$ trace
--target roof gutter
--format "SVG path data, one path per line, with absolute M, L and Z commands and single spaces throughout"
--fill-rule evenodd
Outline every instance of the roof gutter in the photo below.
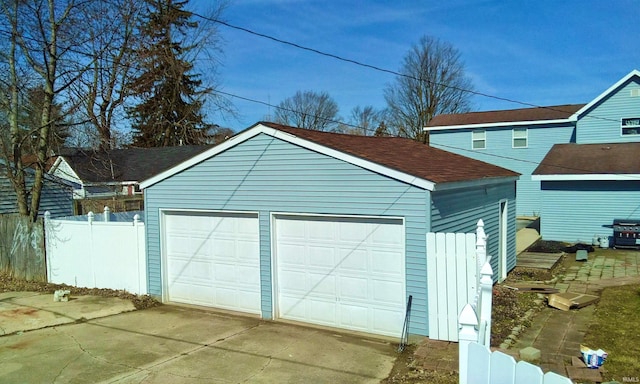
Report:
M 520 176 L 506 176 L 502 177 L 496 177 L 484 178 L 475 180 L 452 182 L 441 183 L 437 183 L 433 191 L 435 192 L 451 190 L 484 186 L 493 185 L 498 181 L 505 182 L 513 182 L 518 180 Z
M 640 181 L 640 174 L 608 174 L 562 174 L 540 175 L 532 175 L 530 179 L 538 181 Z
M 507 122 L 487 123 L 468 124 L 458 125 L 442 126 L 424 127 L 423 131 L 427 132 L 436 131 L 448 130 L 471 129 L 484 128 L 482 129 L 500 128 L 504 127 L 523 126 L 538 125 L 555 124 L 572 123 L 576 121 L 577 117 L 574 115 L 569 118 L 563 119 L 544 120 L 524 121 Z

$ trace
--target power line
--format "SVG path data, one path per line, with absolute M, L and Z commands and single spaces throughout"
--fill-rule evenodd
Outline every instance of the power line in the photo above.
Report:
M 402 77 L 417 81 L 424 81 L 434 86 L 447 88 L 461 92 L 468 93 L 474 95 L 534 108 L 539 108 L 546 109 L 558 112 L 566 112 L 549 106 L 542 106 L 535 104 L 512 99 L 464 88 L 457 87 L 427 79 L 417 77 L 363 62 L 358 60 L 347 58 L 342 56 L 306 46 L 286 40 L 252 30 L 248 28 L 239 26 L 214 18 L 204 16 L 195 12 L 191 12 L 194 16 L 237 30 L 282 44 L 313 53 L 377 71 Z M 591 118 L 609 121 L 616 121 L 618 120 L 595 116 L 587 116 Z

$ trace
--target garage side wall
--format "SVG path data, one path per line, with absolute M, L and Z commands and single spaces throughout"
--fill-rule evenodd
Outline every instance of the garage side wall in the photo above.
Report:
M 429 231 L 427 214 L 430 197 L 427 191 L 372 172 L 334 158 L 261 134 L 182 172 L 145 189 L 145 206 L 149 279 L 148 283 L 150 295 L 162 296 L 162 290 L 160 210 L 186 210 L 247 211 L 259 213 L 262 304 L 262 316 L 269 319 L 273 317 L 271 213 L 384 216 L 405 218 L 406 294 L 413 296 L 410 333 L 427 335 L 427 298 L 425 233 Z
M 446 191 L 432 192 L 432 232 L 454 232 L 475 233 L 477 221 L 481 218 L 485 225 L 485 231 L 488 236 L 487 254 L 493 256 L 498 254 L 499 224 L 499 217 L 500 201 L 507 200 L 507 272 L 515 267 L 516 257 L 515 233 L 516 229 L 516 215 L 515 182 L 504 182 L 498 184 Z M 494 278 L 498 278 L 498 257 L 492 257 L 491 264 L 494 271 Z
M 613 236 L 613 230 L 602 226 L 612 224 L 614 219 L 640 219 L 640 211 L 638 207 L 640 200 L 640 181 L 561 181 L 553 182 L 543 181 L 542 186 L 543 203 L 541 219 L 541 235 L 543 239 L 570 242 L 581 242 L 590 244 L 594 235 Z

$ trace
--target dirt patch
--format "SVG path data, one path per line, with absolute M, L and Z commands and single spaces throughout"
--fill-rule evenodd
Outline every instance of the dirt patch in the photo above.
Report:
M 416 360 L 415 351 L 417 346 L 412 344 L 407 346 L 403 353 L 399 354 L 396 360 L 393 368 L 389 376 L 380 383 L 385 384 L 413 384 L 424 383 L 447 384 L 454 384 L 458 383 L 458 375 L 454 372 L 439 372 L 422 368 L 420 362 Z
M 528 252 L 552 253 L 559 253 L 563 251 L 569 244 L 564 242 L 543 240 L 539 240 L 527 249 Z
M 6 274 L 0 274 L 0 292 L 22 292 L 20 291 L 52 293 L 57 290 L 64 289 L 71 291 L 71 295 L 80 296 L 88 295 L 106 297 L 115 297 L 131 301 L 136 309 L 143 309 L 157 306 L 162 304 L 158 300 L 148 295 L 136 295 L 123 290 L 75 287 L 64 284 L 56 284 L 23 280 L 15 278 Z

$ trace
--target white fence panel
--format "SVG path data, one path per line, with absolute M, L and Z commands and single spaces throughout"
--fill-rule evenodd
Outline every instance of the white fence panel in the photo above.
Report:
M 116 222 L 74 221 L 47 219 L 45 225 L 48 281 L 52 283 L 65 284 L 81 287 L 119 289 L 138 294 L 147 294 L 145 243 L 144 223 L 136 221 L 132 222 Z
M 428 233 L 426 238 L 427 246 L 427 267 L 429 326 L 429 338 L 439 340 L 458 341 L 458 316 L 464 305 L 476 296 L 478 280 L 476 254 L 476 235 L 460 233 Z
M 472 341 L 468 346 L 468 352 L 466 377 L 460 376 L 460 383 L 489 384 L 573 384 L 570 379 L 552 372 L 544 374 L 539 367 L 523 361 L 516 362 L 514 358 L 498 351 L 492 352 L 487 347 Z

